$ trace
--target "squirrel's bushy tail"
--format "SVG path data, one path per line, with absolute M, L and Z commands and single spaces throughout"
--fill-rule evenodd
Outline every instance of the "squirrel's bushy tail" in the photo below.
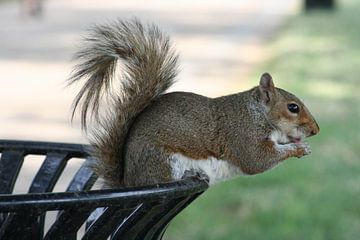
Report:
M 69 81 L 70 84 L 84 78 L 85 82 L 73 103 L 73 116 L 77 108 L 80 108 L 82 128 L 86 130 L 88 125 L 87 121 L 89 117 L 94 119 L 97 124 L 96 129 L 92 130 L 90 138 L 99 162 L 95 168 L 98 174 L 102 176 L 107 184 L 114 187 L 122 185 L 123 171 L 123 148 L 128 130 L 136 116 L 142 111 L 156 98 L 171 86 L 177 73 L 177 56 L 169 44 L 169 39 L 154 25 L 142 25 L 138 20 L 126 21 L 118 21 L 109 24 L 96 26 L 85 40 L 84 47 L 75 56 L 80 62 L 75 68 Z M 122 62 L 119 85 L 115 86 L 114 78 L 117 62 L 120 58 Z M 105 115 L 99 118 L 99 106 L 104 99 L 108 99 L 107 103 L 111 102 L 110 106 L 104 106 L 106 111 Z

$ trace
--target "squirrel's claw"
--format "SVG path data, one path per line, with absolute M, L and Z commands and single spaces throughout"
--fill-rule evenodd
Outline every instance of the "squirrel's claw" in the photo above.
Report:
M 210 180 L 209 176 L 203 172 L 201 171 L 196 171 L 193 169 L 189 170 L 185 170 L 184 175 L 183 173 L 182 179 L 190 178 L 195 177 L 199 179 L 199 180 L 203 180 L 207 182 L 208 185 L 210 181 Z
M 298 158 L 300 158 L 307 155 L 311 154 L 311 150 L 310 145 L 306 142 L 301 142 L 303 143 L 299 143 L 295 144 L 297 149 L 301 154 L 297 155 Z

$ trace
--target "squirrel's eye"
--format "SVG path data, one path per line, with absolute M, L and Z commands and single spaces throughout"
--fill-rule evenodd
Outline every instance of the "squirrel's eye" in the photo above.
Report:
M 298 105 L 294 103 L 290 103 L 292 104 L 288 104 L 288 106 L 287 106 L 289 111 L 292 113 L 299 113 L 299 109 L 300 109 Z

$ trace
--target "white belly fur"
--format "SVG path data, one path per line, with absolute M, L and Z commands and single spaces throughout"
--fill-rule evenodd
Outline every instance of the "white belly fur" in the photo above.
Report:
M 206 174 L 209 178 L 209 184 L 212 185 L 221 181 L 229 179 L 238 175 L 244 175 L 240 168 L 237 167 L 224 160 L 220 160 L 213 157 L 209 157 L 208 159 L 199 159 L 195 160 L 187 157 L 179 153 L 175 153 L 169 157 L 169 162 L 172 169 L 172 176 L 174 180 L 178 180 L 182 178 L 183 175 L 186 170 L 193 170 L 197 172 L 202 172 Z

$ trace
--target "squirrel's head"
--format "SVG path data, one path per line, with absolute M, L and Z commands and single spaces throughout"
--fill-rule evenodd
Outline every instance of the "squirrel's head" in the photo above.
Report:
M 287 143 L 292 142 L 297 143 L 301 142 L 305 137 L 309 137 L 315 135 L 319 132 L 319 127 L 314 118 L 301 100 L 300 100 L 294 95 L 284 90 L 275 87 L 272 78 L 270 74 L 264 73 L 261 77 L 258 89 L 260 100 L 265 109 L 269 121 L 281 132 L 282 138 L 280 143 Z

